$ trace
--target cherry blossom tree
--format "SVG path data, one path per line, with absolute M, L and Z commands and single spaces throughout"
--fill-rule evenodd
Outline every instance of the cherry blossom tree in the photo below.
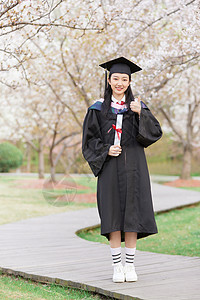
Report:
M 63 32 L 78 31 L 80 36 L 89 31 L 101 32 L 113 18 L 114 14 L 108 15 L 102 10 L 101 1 L 77 0 L 74 6 L 74 1 L 68 0 L 4 0 L 0 0 L 0 44 L 1 62 L 0 71 L 5 72 L 13 71 L 13 68 L 22 72 L 24 78 L 26 78 L 26 74 L 25 61 L 37 58 L 28 46 L 30 39 L 35 39 L 39 36 L 42 36 L 48 39 L 48 33 L 54 28 L 59 29 L 59 28 L 63 29 Z M 16 86 L 16 82 L 11 81 L 10 83 L 1 76 L 0 81 L 1 82 L 10 86 Z
M 10 57 L 6 56 L 4 70 L 8 71 L 7 79 L 11 73 L 15 75 L 12 67 L 21 68 L 23 76 L 16 80 L 34 90 L 46 109 L 54 111 L 56 104 L 66 110 L 66 114 L 62 114 L 63 121 L 70 119 L 71 124 L 64 137 L 76 127 L 80 133 L 83 118 L 87 108 L 96 99 L 103 96 L 104 87 L 103 80 L 104 72 L 97 66 L 102 62 L 120 55 L 128 57 L 141 66 L 144 71 L 133 75 L 132 86 L 135 95 L 140 94 L 143 100 L 147 102 L 151 108 L 160 112 L 176 137 L 182 140 L 183 150 L 185 146 L 188 128 L 187 115 L 182 113 L 185 109 L 186 94 L 191 96 L 187 99 L 188 114 L 195 107 L 191 122 L 196 122 L 196 118 L 198 98 L 198 75 L 191 77 L 194 69 L 199 74 L 199 60 L 200 48 L 198 40 L 199 30 L 199 2 L 194 0 L 179 0 L 171 1 L 157 0 L 123 1 L 123 8 L 120 0 L 82 1 L 77 1 L 75 8 L 73 1 L 52 1 L 53 5 L 47 6 L 51 1 L 35 1 L 34 7 L 27 6 L 24 10 L 29 12 L 33 21 L 28 22 L 27 17 L 18 10 L 19 16 L 12 25 L 4 20 L 2 29 L 6 36 L 12 36 L 13 30 L 18 33 L 19 40 L 14 39 L 15 43 L 11 48 L 11 43 L 7 42 L 8 47 L 2 49 L 14 53 L 18 46 L 20 59 L 18 63 L 11 55 L 12 66 L 8 67 Z M 51 141 L 51 153 L 53 158 L 53 152 L 60 138 L 64 150 L 66 141 L 62 140 L 62 122 L 55 119 L 51 120 L 51 134 L 47 136 Z M 183 151 L 184 155 L 182 177 L 188 177 L 188 172 L 184 166 L 189 161 L 187 151 Z M 186 123 L 177 131 L 177 116 L 180 111 Z M 189 145 L 197 145 L 197 139 L 196 134 L 191 134 Z M 190 82 L 187 87 L 187 93 L 181 89 L 181 83 Z M 50 159 L 53 170 L 56 163 L 62 156 L 58 156 L 54 161 Z M 5 84 L 10 85 L 10 80 L 2 80 Z M 41 118 L 41 122 L 47 125 L 48 122 Z M 195 131 L 197 125 L 191 123 Z M 45 13 L 53 9 L 50 15 Z M 26 1 L 27 5 L 32 1 Z M 177 112 L 174 117 L 173 111 Z M 190 85 L 193 92 L 190 91 Z
M 157 110 L 163 116 L 165 121 L 168 126 L 168 131 L 172 133 L 173 139 L 179 143 L 182 147 L 183 159 L 181 177 L 183 179 L 189 179 L 191 172 L 191 164 L 192 154 L 194 150 L 200 148 L 200 125 L 199 121 L 200 111 L 200 97 L 199 99 L 200 90 L 198 82 L 199 74 L 199 67 L 197 65 L 193 67 L 186 70 L 180 74 L 178 74 L 171 79 L 170 84 L 166 84 L 164 88 L 158 93 L 154 97 L 154 105 L 157 106 Z M 160 97 L 166 101 L 162 101 L 158 98 L 160 98 Z

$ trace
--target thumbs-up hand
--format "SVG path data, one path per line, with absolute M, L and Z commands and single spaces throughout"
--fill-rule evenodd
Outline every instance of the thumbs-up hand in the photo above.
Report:
M 130 106 L 131 110 L 134 112 L 138 113 L 140 116 L 141 109 L 140 96 L 137 97 L 139 98 L 135 98 L 135 101 L 131 101 Z
M 140 103 L 141 99 L 139 95 L 138 97 L 135 98 L 135 102 Z

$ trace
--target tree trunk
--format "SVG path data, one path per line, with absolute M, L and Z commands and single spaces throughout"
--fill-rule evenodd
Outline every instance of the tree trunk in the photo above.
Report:
M 63 158 L 64 157 L 60 157 L 60 161 L 62 164 L 64 168 L 64 174 L 67 175 L 69 174 L 69 167 Z
M 56 175 L 55 170 L 55 166 L 51 166 L 51 181 L 56 182 L 56 180 L 55 173 Z
M 38 170 L 38 174 L 40 179 L 44 178 L 44 159 L 43 146 L 41 142 L 39 142 L 39 149 L 38 153 L 39 161 Z
M 27 165 L 26 170 L 29 174 L 31 170 L 31 147 L 29 143 L 26 143 L 27 149 Z
M 184 147 L 183 160 L 181 176 L 180 178 L 183 179 L 190 179 L 191 177 L 191 165 L 192 151 L 191 147 L 189 147 L 188 145 Z
M 51 180 L 51 181 L 56 182 L 55 174 L 55 170 L 56 166 L 54 162 L 53 155 L 53 145 L 50 149 L 49 156 L 50 166 Z

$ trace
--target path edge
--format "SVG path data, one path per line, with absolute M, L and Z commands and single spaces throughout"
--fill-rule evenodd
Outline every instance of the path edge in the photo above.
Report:
M 73 288 L 80 289 L 85 291 L 94 292 L 94 293 L 115 298 L 115 299 L 128 300 L 143 300 L 142 298 L 134 297 L 115 292 L 111 292 L 111 291 L 94 286 L 74 281 L 61 279 L 57 278 L 39 275 L 27 273 L 25 272 L 15 270 L 8 268 L 4 268 L 0 267 L 0 274 L 19 276 L 25 279 L 29 279 L 36 282 L 50 284 L 55 284 L 59 286 Z

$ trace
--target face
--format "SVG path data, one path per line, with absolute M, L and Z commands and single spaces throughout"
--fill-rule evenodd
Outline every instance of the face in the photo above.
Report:
M 108 81 L 111 86 L 113 93 L 114 98 L 115 96 L 115 95 L 119 97 L 119 96 L 123 96 L 125 92 L 130 84 L 129 76 L 128 74 L 118 73 L 113 73 Z

